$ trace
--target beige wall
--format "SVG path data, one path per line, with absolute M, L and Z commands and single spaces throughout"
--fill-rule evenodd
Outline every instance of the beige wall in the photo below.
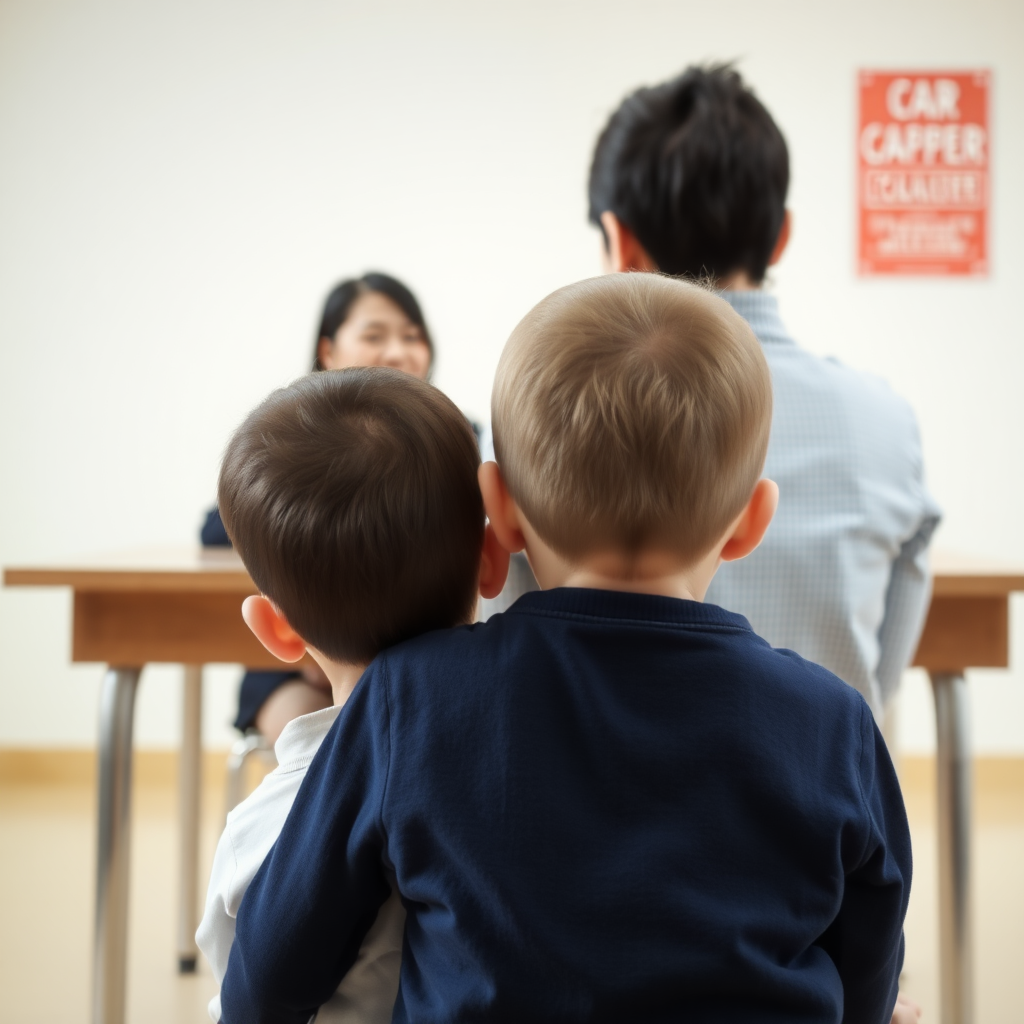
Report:
M 421 294 L 441 351 L 436 382 L 470 413 L 486 416 L 491 376 L 502 342 L 519 316 L 549 289 L 598 270 L 596 234 L 585 223 L 584 183 L 594 135 L 624 92 L 701 59 L 734 58 L 779 120 L 792 149 L 795 238 L 772 283 L 791 328 L 808 347 L 884 375 L 911 400 L 920 416 L 932 486 L 947 511 L 939 542 L 948 547 L 1024 560 L 1021 385 L 1024 353 L 1014 295 L 1023 271 L 1024 199 L 1021 195 L 1024 7 L 1011 1 L 826 4 L 805 0 L 732 4 L 580 2 L 332 4 L 65 2 L 3 0 L 0 20 L 0 563 L 134 544 L 189 541 L 213 495 L 218 457 L 230 429 L 262 394 L 306 368 L 319 301 L 336 278 L 374 266 L 397 272 Z M 992 276 L 985 281 L 859 280 L 853 274 L 854 75 L 860 67 L 989 68 L 994 70 Z M 58 593 L 0 592 L 0 745 L 75 745 L 93 740 L 99 668 L 67 665 L 68 600 Z M 1024 651 L 1018 672 L 979 674 L 975 687 L 975 736 L 983 751 L 1024 753 Z M 165 746 L 176 738 L 178 673 L 153 669 L 141 693 L 138 735 L 144 745 Z M 903 729 L 910 750 L 929 748 L 930 712 L 920 678 L 905 687 Z M 208 687 L 208 742 L 224 742 L 237 672 L 222 668 Z

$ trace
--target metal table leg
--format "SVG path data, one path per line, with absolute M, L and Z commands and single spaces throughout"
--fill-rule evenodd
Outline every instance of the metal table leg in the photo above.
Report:
M 109 668 L 103 680 L 100 699 L 99 746 L 98 846 L 93 994 L 93 1024 L 123 1024 L 125 1012 L 128 895 L 130 852 L 130 815 L 133 719 L 135 697 L 141 669 L 136 668 Z
M 937 724 L 938 822 L 938 847 L 940 928 L 941 1024 L 973 1024 L 973 958 L 970 859 L 971 777 L 967 683 L 962 673 L 931 673 Z
M 198 950 L 194 939 L 197 927 L 199 819 L 200 811 L 202 666 L 184 666 L 182 737 L 179 770 L 179 856 L 179 906 L 177 944 L 179 973 L 191 973 L 196 970 Z

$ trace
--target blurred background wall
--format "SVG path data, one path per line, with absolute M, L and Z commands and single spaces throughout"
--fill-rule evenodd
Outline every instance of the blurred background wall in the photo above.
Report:
M 0 0 L 0 565 L 135 545 L 190 542 L 214 495 L 219 456 L 232 427 L 264 393 L 308 369 L 321 298 L 338 278 L 376 267 L 405 278 L 422 300 L 440 352 L 435 381 L 473 416 L 487 417 L 491 379 L 503 341 L 521 314 L 555 286 L 598 272 L 598 235 L 586 223 L 585 183 L 594 137 L 624 94 L 699 60 L 735 60 L 786 133 L 792 157 L 793 242 L 770 282 L 793 333 L 806 347 L 879 374 L 910 399 L 920 418 L 931 485 L 945 509 L 940 546 L 1024 562 L 1023 353 L 1019 300 L 1024 264 L 1024 62 L 1024 6 L 1014 0 L 878 0 L 825 4 L 811 0 L 709 4 L 644 0 L 388 3 L 75 0 Z M 854 260 L 856 71 L 860 69 L 993 70 L 991 276 L 983 280 L 857 279 Z M 0 591 L 0 746 L 86 746 L 94 743 L 99 666 L 69 666 L 69 600 L 57 592 Z M 1014 607 L 1014 670 L 973 673 L 974 738 L 979 753 L 1024 754 L 1024 606 Z M 180 671 L 158 666 L 144 676 L 136 728 L 140 746 L 172 746 L 179 732 Z M 934 742 L 927 683 L 910 672 L 900 700 L 903 749 L 926 753 Z M 227 745 L 238 670 L 225 667 L 207 672 L 206 742 Z

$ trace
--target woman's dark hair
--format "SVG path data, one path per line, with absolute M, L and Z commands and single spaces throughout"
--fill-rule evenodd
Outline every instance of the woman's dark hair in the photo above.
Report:
M 739 74 L 728 65 L 689 68 L 676 78 L 655 87 L 642 88 L 626 98 L 608 122 L 597 143 L 589 178 L 589 220 L 600 228 L 600 215 L 608 210 L 629 227 L 663 273 L 716 280 L 743 269 L 755 283 L 763 279 L 783 223 L 789 179 L 789 159 L 785 140 L 766 109 L 745 85 Z
M 434 358 L 434 346 L 419 304 L 412 292 L 401 282 L 386 274 L 378 272 L 367 272 L 362 277 L 344 280 L 331 291 L 326 300 L 314 348 L 313 371 L 324 369 L 319 360 L 319 343 L 322 338 L 332 339 L 348 317 L 354 302 L 363 295 L 370 293 L 379 293 L 393 301 L 420 330 L 429 349 L 431 366 Z

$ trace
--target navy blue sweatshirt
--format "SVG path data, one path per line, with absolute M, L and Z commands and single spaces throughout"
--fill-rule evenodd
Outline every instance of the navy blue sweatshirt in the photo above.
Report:
M 408 913 L 395 1021 L 436 1022 L 835 1022 L 887 1024 L 895 1001 L 911 872 L 910 838 L 901 795 L 884 743 L 861 696 L 827 671 L 759 639 L 743 618 L 710 605 L 646 595 L 562 589 L 525 595 L 508 612 L 485 623 L 424 636 L 391 649 L 372 662 L 316 756 L 276 845 L 256 876 L 239 909 L 235 942 L 220 997 L 226 1024 L 301 1023 L 334 992 L 389 891 L 385 870 L 393 871 Z

